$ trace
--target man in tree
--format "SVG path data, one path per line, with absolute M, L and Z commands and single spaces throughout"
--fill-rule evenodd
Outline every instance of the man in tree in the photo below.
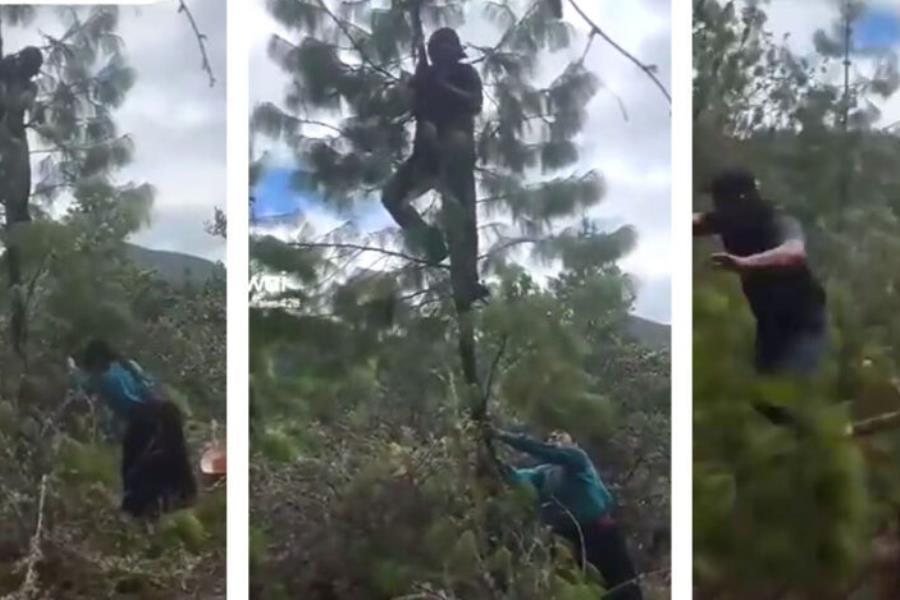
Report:
M 478 245 L 476 212 L 474 118 L 481 111 L 483 99 L 481 80 L 475 68 L 459 61 L 466 56 L 456 32 L 448 27 L 434 31 L 428 42 L 427 54 L 433 63 L 429 65 L 424 49 L 420 48 L 416 72 L 409 85 L 413 95 L 413 113 L 417 121 L 413 152 L 384 187 L 382 195 L 383 204 L 404 232 L 407 243 L 415 250 L 424 254 L 429 262 L 438 264 L 451 255 L 451 277 L 458 305 L 468 307 L 473 302 L 486 296 L 487 290 L 479 282 L 477 267 Z M 427 223 L 410 203 L 430 189 L 438 189 L 444 200 L 442 214 L 445 230 Z
M 5 57 L 0 61 L 0 195 L 0 199 L 7 210 L 7 225 L 30 221 L 28 202 L 30 191 L 30 160 L 26 135 L 25 116 L 32 108 L 38 90 L 32 79 L 38 74 L 43 63 L 43 58 L 40 50 L 34 47 L 27 47 L 16 54 Z
M 718 266 L 740 275 L 744 293 L 757 322 L 755 353 L 755 367 L 759 372 L 769 374 L 811 374 L 817 369 L 826 345 L 825 292 L 808 267 L 802 228 L 797 220 L 782 213 L 760 196 L 752 173 L 740 168 L 724 170 L 714 178 L 708 191 L 712 194 L 714 208 L 712 212 L 694 215 L 694 235 L 719 235 L 726 252 L 712 254 L 712 260 Z
M 553 432 L 545 443 L 523 435 L 517 435 L 489 428 L 488 434 L 510 446 L 539 460 L 542 464 L 529 468 L 507 468 L 507 477 L 511 482 L 533 486 L 538 495 L 542 520 L 555 531 L 573 544 L 579 563 L 586 561 L 599 570 L 606 582 L 608 594 L 603 597 L 613 600 L 640 600 L 642 595 L 624 537 L 612 516 L 613 498 L 599 477 L 595 468 L 587 454 L 573 442 L 571 436 L 564 432 Z
M 43 63 L 43 55 L 39 49 L 29 46 L 17 53 L 0 59 L 0 203 L 5 208 L 7 234 L 11 233 L 18 224 L 30 222 L 29 202 L 31 187 L 31 167 L 25 120 L 26 113 L 32 113 L 38 88 L 32 80 L 38 74 Z M 12 309 L 10 313 L 10 328 L 14 350 L 24 359 L 27 333 L 24 299 L 20 286 L 22 279 L 20 257 L 16 243 L 7 236 L 6 243 L 6 259 L 8 274 L 8 282 L 12 289 Z

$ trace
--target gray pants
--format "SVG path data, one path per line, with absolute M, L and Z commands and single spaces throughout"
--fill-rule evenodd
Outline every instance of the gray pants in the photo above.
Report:
M 430 227 L 412 205 L 412 201 L 432 189 L 437 189 L 443 196 L 441 219 L 449 250 L 453 288 L 462 296 L 456 298 L 458 308 L 466 308 L 478 293 L 478 244 L 476 190 L 474 173 L 475 163 L 474 140 L 471 133 L 462 131 L 440 131 L 426 123 L 421 125 L 419 148 L 398 170 L 385 186 L 382 197 L 383 204 L 400 227 L 408 231 L 422 231 Z
M 772 375 L 789 374 L 804 376 L 813 376 L 818 369 L 827 348 L 827 333 L 823 322 L 821 327 L 814 327 L 792 330 L 775 330 L 761 326 L 757 329 L 755 353 L 755 366 L 759 372 Z

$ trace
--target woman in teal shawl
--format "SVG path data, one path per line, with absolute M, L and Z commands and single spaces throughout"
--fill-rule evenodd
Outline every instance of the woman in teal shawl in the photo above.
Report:
M 82 382 L 88 392 L 101 398 L 123 425 L 121 474 L 123 483 L 122 509 L 133 516 L 155 516 L 164 511 L 176 508 L 192 501 L 196 494 L 196 484 L 187 453 L 180 412 L 175 405 L 160 396 L 153 381 L 136 362 L 122 358 L 103 340 L 95 339 L 88 344 L 81 356 Z

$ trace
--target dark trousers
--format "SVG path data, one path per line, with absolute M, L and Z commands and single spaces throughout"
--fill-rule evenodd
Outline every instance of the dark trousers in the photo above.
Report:
M 165 511 L 174 509 L 192 501 L 196 494 L 196 483 L 187 453 L 180 412 L 174 404 L 163 401 L 133 407 L 124 435 L 122 451 L 123 510 L 135 517 L 154 517 Z
M 413 156 L 403 163 L 386 185 L 382 194 L 382 202 L 397 224 L 406 231 L 427 229 L 428 225 L 411 204 L 413 200 L 434 188 L 442 195 L 443 202 L 441 214 L 450 254 L 452 286 L 465 297 L 455 299 L 464 304 L 474 298 L 478 284 L 477 262 L 478 258 L 477 203 L 474 169 L 475 164 L 474 136 L 469 132 L 450 129 L 441 132 L 427 122 L 420 124 Z
M 754 360 L 757 371 L 764 374 L 775 375 L 783 374 L 788 375 L 811 376 L 817 371 L 827 348 L 827 326 L 824 311 L 805 316 L 807 321 L 804 325 L 773 322 L 766 320 L 757 322 Z
M 584 540 L 584 559 L 599 571 L 605 580 L 607 592 L 603 597 L 608 600 L 642 600 L 642 592 L 636 579 L 637 574 L 628 551 L 626 541 L 617 523 L 609 519 L 583 525 L 581 530 Z M 567 531 L 561 533 L 576 547 L 576 556 L 580 564 L 582 560 L 581 542 L 577 532 Z
M 771 376 L 790 376 L 806 378 L 815 376 L 827 348 L 827 334 L 823 320 L 821 327 L 811 326 L 804 328 L 779 327 L 768 324 L 758 324 L 755 348 L 755 368 L 759 374 Z M 801 425 L 797 414 L 791 409 L 765 402 L 756 402 L 754 408 L 774 425 Z

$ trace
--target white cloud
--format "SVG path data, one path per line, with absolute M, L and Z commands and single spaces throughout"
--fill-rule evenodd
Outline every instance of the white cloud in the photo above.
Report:
M 833 23 L 839 16 L 838 10 L 840 3 L 833 0 L 775 0 L 765 8 L 769 18 L 768 27 L 779 40 L 785 35 L 790 34 L 788 45 L 795 52 L 802 55 L 814 54 L 813 35 L 819 29 L 830 31 Z M 896 94 L 885 102 L 879 100 L 875 102 L 882 112 L 881 125 L 885 126 L 900 121 L 900 94 Z M 869 0 L 868 7 L 886 9 L 900 13 L 896 0 Z M 863 73 L 871 73 L 872 61 L 854 58 L 854 69 L 858 69 Z M 837 78 L 841 77 L 840 65 L 835 65 L 833 76 Z M 900 54 L 900 42 L 895 49 Z

